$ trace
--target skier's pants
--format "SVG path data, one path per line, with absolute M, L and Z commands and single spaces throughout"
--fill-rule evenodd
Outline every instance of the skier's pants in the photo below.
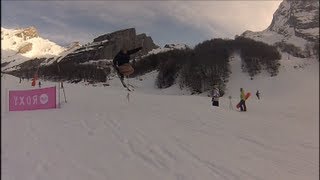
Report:
M 246 107 L 245 100 L 241 100 L 240 103 L 240 110 L 242 111 L 246 111 Z
M 212 101 L 212 105 L 215 106 L 219 106 L 219 101 Z

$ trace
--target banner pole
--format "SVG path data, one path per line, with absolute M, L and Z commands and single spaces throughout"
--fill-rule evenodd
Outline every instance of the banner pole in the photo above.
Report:
M 55 86 L 57 91 L 58 91 L 58 107 L 60 110 L 60 89 L 58 84 L 58 88 L 57 90 L 57 86 Z
M 67 103 L 65 92 L 64 85 L 63 87 L 63 82 L 61 82 L 61 86 L 63 90 L 64 95 L 65 103 Z
M 9 110 L 8 106 L 9 106 L 8 98 L 9 94 L 8 92 L 8 88 L 5 88 L 5 100 L 6 112 L 10 111 Z

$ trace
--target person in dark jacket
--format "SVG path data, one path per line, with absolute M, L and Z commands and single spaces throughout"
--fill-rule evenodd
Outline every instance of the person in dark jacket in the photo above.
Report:
M 212 104 L 213 106 L 217 106 L 218 108 L 219 104 L 219 99 L 220 95 L 218 87 L 215 85 L 212 91 Z
M 245 93 L 243 89 L 244 88 L 240 88 L 240 100 L 241 98 L 240 103 L 240 111 L 246 111 L 247 108 L 246 107 L 245 101 L 246 101 L 245 97 Z
M 260 94 L 259 90 L 257 90 L 256 95 L 259 100 L 260 100 Z
M 127 76 L 133 73 L 133 71 L 134 71 L 132 67 L 129 63 L 130 57 L 130 55 L 135 53 L 141 50 L 143 48 L 141 47 L 130 50 L 125 49 L 127 48 L 122 48 L 119 53 L 115 56 L 113 60 L 113 64 L 115 68 L 120 75 L 120 78 L 123 79 L 125 75 L 126 76 Z

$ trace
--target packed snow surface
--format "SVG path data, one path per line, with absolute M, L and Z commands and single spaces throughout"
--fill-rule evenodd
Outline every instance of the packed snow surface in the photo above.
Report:
M 1 79 L 2 101 L 2 152 L 1 156 L 2 166 L 2 180 L 55 180 L 59 179 L 96 180 L 202 180 L 268 180 L 272 179 L 291 180 L 317 180 L 319 175 L 319 61 L 283 58 L 279 76 L 273 77 L 263 73 L 251 80 L 248 75 L 241 72 L 239 56 L 235 56 L 231 62 L 233 72 L 228 83 L 228 89 L 225 96 L 220 98 L 220 107 L 212 107 L 210 98 L 205 94 L 193 96 L 186 90 L 180 90 L 178 85 L 161 90 L 155 88 L 154 83 L 156 71 L 137 78 L 129 79 L 130 84 L 135 85 L 135 91 L 128 93 L 121 85 L 119 79 L 113 79 L 107 87 L 100 85 L 95 87 L 84 83 L 74 84 L 64 83 L 67 103 L 64 102 L 63 91 L 60 92 L 61 100 L 61 107 L 57 109 L 15 112 L 7 112 L 6 89 L 31 89 L 31 81 L 24 80 L 20 84 L 18 78 L 4 74 Z M 247 101 L 247 112 L 239 112 L 235 107 L 239 99 L 239 87 L 243 87 L 246 92 L 250 91 L 252 95 Z M 43 86 L 57 85 L 57 83 L 42 80 Z M 257 89 L 262 93 L 259 101 L 255 95 Z M 232 96 L 231 102 L 227 96 Z

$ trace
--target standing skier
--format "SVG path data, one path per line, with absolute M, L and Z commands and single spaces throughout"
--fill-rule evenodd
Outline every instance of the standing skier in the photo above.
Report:
M 215 85 L 212 91 L 212 105 L 215 106 L 219 107 L 219 99 L 220 95 L 219 90 L 216 85 Z
M 257 90 L 256 95 L 259 100 L 260 100 L 260 94 L 259 90 Z
M 245 94 L 243 88 L 240 88 L 240 104 L 239 102 L 240 106 L 240 111 L 246 111 L 246 106 L 245 102 L 246 98 L 245 100 Z
M 130 58 L 130 55 L 135 53 L 141 50 L 143 48 L 141 47 L 130 50 L 127 50 L 125 47 L 121 49 L 119 53 L 117 53 L 117 54 L 113 60 L 113 64 L 115 68 L 120 75 L 121 80 L 123 80 L 124 76 L 128 76 L 134 72 L 134 70 L 130 64 L 129 62 Z

